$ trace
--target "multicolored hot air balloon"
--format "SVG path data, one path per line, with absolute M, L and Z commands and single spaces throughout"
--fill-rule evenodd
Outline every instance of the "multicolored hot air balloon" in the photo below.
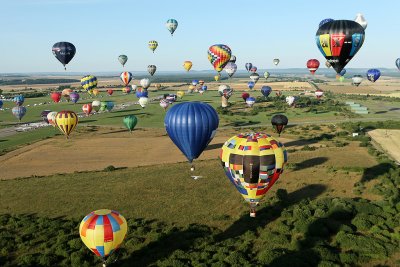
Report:
M 317 99 L 320 99 L 323 95 L 324 94 L 323 90 L 319 89 L 318 88 L 315 92 L 315 95 Z
M 254 88 L 255 84 L 255 82 L 251 81 L 250 80 L 247 84 L 249 89 L 252 90 Z
M 128 94 L 132 91 L 130 86 L 125 86 L 127 87 L 122 88 L 122 92 L 126 94 Z
M 224 68 L 229 77 L 232 77 L 235 73 L 237 70 L 237 65 L 235 63 L 229 62 L 228 63 L 225 67 L 226 68 Z
M 311 59 L 309 60 L 308 60 L 306 65 L 309 70 L 311 74 L 315 74 L 315 73 L 319 67 L 320 66 L 320 62 L 316 59 Z
M 279 135 L 279 137 L 282 131 L 283 131 L 285 127 L 288 123 L 288 119 L 285 115 L 279 114 L 272 116 L 271 123 L 273 127 L 274 127 L 276 131 Z
M 253 73 L 250 75 L 250 79 L 256 84 L 258 82 L 259 78 L 259 74 L 257 73 Z
M 246 105 L 247 103 L 248 107 L 251 107 L 249 108 L 254 107 L 252 106 L 256 103 L 256 99 L 253 97 L 248 97 L 246 100 Z
M 195 159 L 199 157 L 200 155 L 215 136 L 219 121 L 218 115 L 214 108 L 205 103 L 199 102 L 186 102 L 174 105 L 166 114 L 164 122 L 168 135 L 176 146 L 177 146 L 186 157 L 190 163 Z M 193 165 L 191 170 L 194 170 Z
M 284 145 L 268 134 L 260 133 L 247 133 L 245 134 L 239 134 L 232 137 L 226 141 L 222 148 L 220 159 L 226 175 L 242 196 L 250 205 L 250 216 L 255 218 L 256 214 L 255 208 L 263 197 L 270 189 L 279 178 L 287 161 L 287 153 Z
M 24 106 L 16 106 L 12 108 L 12 113 L 20 122 L 22 118 L 25 115 L 27 110 L 26 109 Z
M 280 59 L 276 59 L 278 58 L 274 59 L 273 58 L 273 63 L 276 67 L 280 62 Z
M 154 52 L 158 46 L 158 42 L 154 40 L 150 40 L 152 41 L 149 41 L 148 45 L 150 49 L 151 50 L 152 50 L 154 54 Z
M 195 86 L 198 84 L 199 84 L 199 80 L 195 79 L 196 80 L 192 80 L 192 85 Z
M 357 87 L 360 85 L 363 79 L 364 78 L 360 75 L 354 75 L 352 79 L 352 84 L 356 86 Z
M 78 117 L 76 113 L 72 111 L 61 111 L 57 113 L 55 120 L 57 126 L 60 131 L 65 134 L 68 139 L 70 134 L 73 130 L 74 130 L 78 123 Z
M 131 72 L 123 72 L 120 74 L 120 78 L 124 85 L 127 86 L 128 86 L 133 77 Z
M 125 116 L 123 120 L 124 125 L 127 127 L 130 132 L 132 132 L 136 125 L 138 121 L 137 117 L 134 115 L 127 115 L 129 116 Z
M 251 64 L 253 63 L 246 63 L 245 66 L 246 70 L 249 72 L 253 65 Z
M 330 18 L 325 18 L 327 19 L 323 19 L 319 24 L 319 28 L 318 26 L 319 29 L 323 24 L 333 21 L 334 21 L 334 20 Z
M 24 102 L 24 97 L 22 95 L 18 95 L 14 97 L 13 100 L 17 106 L 22 106 Z
M 192 67 L 192 62 L 190 61 L 184 61 L 183 66 L 186 71 L 190 71 L 190 70 Z
M 166 26 L 169 31 L 171 34 L 172 37 L 173 35 L 173 34 L 177 28 L 178 26 L 178 22 L 174 19 L 170 19 L 166 22 Z
M 230 59 L 231 55 L 231 50 L 227 45 L 221 44 L 217 44 L 210 46 L 208 52 L 208 59 L 209 61 L 217 72 L 221 72 L 225 66 L 226 66 Z
M 107 209 L 100 209 L 92 212 L 84 217 L 79 227 L 79 234 L 84 244 L 96 255 L 102 258 L 103 262 L 103 266 L 105 266 L 108 255 L 109 256 L 117 250 L 121 245 L 126 235 L 128 227 L 126 219 L 122 215 L 115 211 Z
M 234 63 L 236 62 L 236 56 L 232 55 L 231 56 L 231 57 L 229 61 L 229 62 Z
M 62 91 L 62 95 L 69 103 L 70 97 L 70 93 L 74 91 L 73 90 L 69 88 L 65 88 L 67 89 L 63 89 Z
M 118 60 L 123 67 L 124 67 L 124 66 L 126 63 L 128 59 L 129 58 L 125 55 L 120 55 L 118 58 Z
M 229 88 L 231 87 L 227 85 L 220 85 L 218 91 L 220 95 L 221 97 L 222 95 L 225 99 L 229 99 L 232 95 L 233 93 L 233 89 Z
M 47 115 L 47 117 L 48 123 L 54 127 L 56 127 L 56 123 L 55 121 L 57 113 L 58 112 L 53 111 L 51 113 L 50 111 Z
M 61 92 L 52 92 L 50 95 L 52 100 L 56 103 L 58 103 L 60 101 L 62 94 Z
M 157 69 L 158 68 L 154 65 L 148 65 L 148 68 L 147 69 L 150 75 L 153 76 Z
M 148 97 L 148 92 L 147 90 L 142 88 L 138 88 L 136 91 L 136 97 L 139 98 L 144 97 Z
M 90 112 L 91 114 L 92 108 L 92 104 L 88 103 L 90 104 L 84 104 L 82 107 L 82 111 L 87 115 L 85 116 L 89 116 Z
M 267 80 L 269 78 L 270 74 L 267 70 L 265 73 L 264 71 L 264 78 Z
M 74 104 L 77 103 L 80 97 L 80 95 L 76 92 L 71 92 L 69 96 L 72 103 L 73 102 Z
M 262 93 L 264 97 L 268 97 L 272 91 L 272 88 L 269 86 L 262 86 L 261 90 L 261 94 Z
M 92 75 L 87 75 L 81 78 L 81 85 L 90 95 L 92 91 L 92 90 L 97 87 L 98 82 L 96 77 Z
M 144 78 L 140 80 L 140 84 L 143 88 L 144 89 L 148 89 L 150 87 L 151 83 L 149 79 L 148 78 Z
M 43 121 L 47 123 L 48 125 L 49 123 L 49 119 L 48 121 L 47 115 L 52 111 L 50 110 L 46 110 L 42 111 L 40 115 Z
M 322 25 L 318 30 L 316 34 L 316 43 L 319 49 L 322 54 L 332 66 L 338 74 L 343 69 L 359 50 L 364 42 L 365 34 L 363 27 L 356 22 L 348 20 L 333 20 L 335 21 L 328 22 Z
M 161 99 L 160 101 L 160 105 L 166 112 L 166 110 L 170 104 L 170 103 L 169 101 L 165 99 Z
M 52 50 L 53 55 L 62 63 L 66 71 L 66 64 L 67 64 L 71 61 L 74 56 L 76 52 L 76 48 L 75 47 L 72 43 L 66 42 L 58 42 L 53 45 Z
M 381 72 L 377 69 L 369 69 L 367 72 L 367 78 L 369 81 L 374 82 L 378 80 L 381 75 Z

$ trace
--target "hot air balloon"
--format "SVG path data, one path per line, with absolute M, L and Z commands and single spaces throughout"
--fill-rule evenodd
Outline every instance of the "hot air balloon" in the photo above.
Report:
M 60 101 L 62 94 L 61 92 L 52 92 L 50 95 L 52 100 L 56 103 L 58 103 Z
M 342 82 L 346 79 L 345 78 L 344 76 L 339 76 L 339 81 Z
M 149 102 L 148 97 L 140 97 L 138 101 L 139 105 L 143 108 L 145 108 L 148 103 Z
M 55 119 L 56 125 L 60 131 L 65 134 L 68 139 L 70 134 L 70 133 L 74 130 L 78 123 L 78 117 L 76 113 L 72 111 L 62 111 L 58 112 Z
M 49 122 L 47 118 L 47 115 L 52 111 L 50 110 L 46 110 L 42 111 L 40 115 L 43 121 L 47 123 L 48 125 L 49 123 Z
M 236 135 L 227 140 L 223 146 L 220 156 L 221 162 L 226 175 L 242 196 L 250 205 L 250 217 L 256 217 L 256 207 L 262 198 L 279 178 L 283 171 L 284 166 L 287 161 L 287 152 L 283 145 L 277 140 L 268 134 L 260 133 L 248 133 Z
M 327 19 L 323 19 L 319 24 L 319 28 L 324 24 L 329 22 L 334 21 L 334 20 L 330 18 L 325 18 Z
M 13 100 L 17 106 L 22 106 L 22 105 L 24 102 L 24 97 L 22 95 L 18 95 L 14 97 Z
M 115 211 L 106 209 L 100 209 L 92 212 L 84 217 L 79 227 L 79 234 L 84 244 L 96 255 L 102 258 L 103 266 L 105 267 L 107 258 L 109 256 L 117 250 L 121 245 L 127 233 L 127 224 L 126 220 L 122 215 Z
M 72 43 L 66 42 L 58 42 L 53 45 L 52 50 L 53 55 L 62 63 L 65 69 L 66 71 L 66 69 L 65 65 L 69 63 L 72 59 L 74 56 L 76 52 L 76 48 L 75 47 Z
M 152 41 L 149 41 L 148 45 L 150 49 L 151 50 L 152 50 L 154 54 L 154 52 L 158 46 L 158 42 L 154 40 L 150 40 Z
M 248 97 L 246 100 L 246 104 L 247 104 L 249 108 L 250 106 L 250 108 L 255 104 L 256 100 L 254 97 Z
M 192 67 L 192 62 L 190 61 L 184 61 L 183 66 L 186 71 L 190 71 L 190 70 Z
M 237 65 L 235 63 L 229 62 L 228 63 L 225 67 L 226 68 L 224 68 L 229 77 L 232 77 L 237 70 Z
M 123 67 L 124 67 L 124 66 L 126 63 L 128 59 L 129 58 L 125 55 L 120 55 L 118 58 L 118 60 Z
M 250 75 L 250 79 L 256 84 L 258 82 L 259 78 L 259 74 L 257 73 L 253 73 Z
M 225 66 L 226 66 L 230 59 L 231 55 L 231 50 L 227 45 L 221 44 L 217 44 L 210 46 L 208 52 L 208 59 L 209 61 L 217 72 L 221 72 Z
M 148 97 L 148 91 L 142 88 L 138 88 L 136 91 L 136 97 L 139 98 L 144 97 Z
M 205 82 L 204 80 L 199 80 L 198 84 L 199 82 L 199 85 L 203 86 Z
M 80 97 L 80 95 L 76 92 L 71 92 L 69 96 L 72 103 L 73 102 L 74 104 L 77 103 Z
M 277 66 L 280 62 L 280 60 L 278 59 L 273 59 L 273 64 Z
M 252 69 L 251 67 L 250 72 L 255 73 L 256 73 L 256 72 L 258 68 L 256 66 L 252 66 Z
M 332 66 L 327 60 L 325 63 L 325 65 L 328 69 L 329 68 Z
M 137 85 L 132 84 L 131 87 L 132 92 L 136 92 L 136 91 L 138 87 Z
M 359 13 L 355 16 L 357 17 L 353 20 L 362 26 L 364 30 L 366 29 L 368 24 L 366 20 L 363 15 L 364 14 Z
M 227 99 L 228 99 L 232 96 L 233 92 L 233 88 L 232 90 L 228 85 L 220 85 L 218 91 L 220 95 L 221 96 L 222 96 Z
M 106 111 L 107 107 L 107 101 L 101 101 L 100 104 L 100 111 Z
M 215 74 L 214 79 L 216 82 L 219 81 L 221 76 L 220 75 L 216 75 Z
M 231 56 L 231 57 L 229 61 L 229 62 L 234 63 L 236 62 L 236 56 L 232 55 Z
M 323 90 L 319 89 L 318 88 L 315 92 L 315 95 L 317 99 L 320 99 L 323 95 L 324 94 Z
M 173 94 L 169 94 L 165 96 L 165 100 L 167 100 L 170 104 L 171 102 L 171 104 L 177 100 L 177 95 Z
M 114 102 L 112 101 L 106 101 L 106 108 L 108 112 L 109 110 L 109 112 L 113 109 L 114 105 Z
M 285 127 L 288 123 L 288 119 L 285 115 L 279 114 L 272 116 L 271 123 L 273 127 L 274 127 L 276 131 L 279 135 L 279 137 L 282 131 L 283 131 Z
M 347 70 L 346 69 L 342 69 L 339 73 L 340 76 L 344 76 L 346 74 Z
M 176 30 L 178 26 L 178 22 L 174 19 L 170 19 L 166 22 L 166 26 L 169 31 L 170 31 L 171 35 L 172 36 L 175 31 Z
M 101 106 L 101 102 L 97 100 L 94 100 L 92 103 L 92 107 L 95 112 L 98 112 L 100 110 Z
M 282 91 L 279 90 L 275 92 L 276 96 L 279 97 L 282 95 Z
M 309 70 L 311 74 L 315 74 L 316 70 L 319 68 L 320 64 L 320 62 L 316 59 L 311 59 L 309 60 L 308 60 L 306 65 Z
M 168 135 L 176 146 L 177 146 L 186 157 L 191 164 L 194 159 L 198 158 L 203 151 L 215 136 L 219 121 L 218 115 L 214 108 L 205 103 L 199 102 L 186 102 L 174 105 L 166 114 L 164 122 Z M 194 170 L 193 165 L 191 170 Z
M 67 89 L 63 89 L 62 94 L 62 95 L 68 102 L 70 99 L 70 93 L 74 91 L 73 90 L 69 88 L 65 88 Z
M 201 90 L 206 91 L 207 91 L 208 88 L 207 85 L 203 85 L 201 88 Z
M 246 70 L 249 72 L 252 67 L 252 63 L 246 63 L 245 66 Z
M 137 117 L 133 115 L 127 115 L 129 116 L 125 116 L 123 120 L 124 125 L 128 128 L 129 131 L 132 132 L 136 125 L 138 120 L 137 121 Z
M 252 90 L 254 88 L 255 84 L 253 81 L 249 81 L 247 84 L 249 89 Z
M 148 68 L 147 69 L 150 75 L 153 76 L 157 69 L 158 68 L 154 65 L 148 65 Z
M 272 88 L 269 86 L 262 86 L 261 90 L 261 94 L 262 93 L 264 97 L 268 97 L 272 91 Z
M 270 73 L 266 71 L 265 73 L 264 71 L 264 77 L 267 81 L 268 77 L 269 79 Z
M 177 91 L 177 95 L 181 100 L 185 94 L 185 92 L 183 91 Z
M 362 26 L 356 22 L 348 20 L 335 20 L 324 24 L 319 28 L 316 34 L 316 42 L 319 49 L 323 55 L 332 66 L 338 74 L 341 71 L 360 49 L 364 41 L 365 34 Z
M 245 92 L 243 93 L 242 94 L 242 98 L 245 102 L 247 98 L 250 97 L 250 94 L 246 92 Z
M 356 86 L 357 87 L 360 85 L 363 79 L 364 78 L 360 75 L 354 75 L 352 79 L 352 84 Z
M 148 78 L 144 78 L 140 80 L 140 85 L 144 88 L 142 89 L 146 89 L 150 87 L 151 83 L 149 79 Z
M 397 58 L 395 62 L 395 64 L 399 71 L 400 69 L 400 58 Z
M 92 108 L 92 104 L 88 103 L 90 104 L 84 104 L 82 107 L 82 111 L 87 115 L 85 116 L 89 116 L 90 112 L 91 114 Z
M 112 89 L 108 89 L 107 92 L 107 93 L 110 97 L 113 93 L 113 90 Z
M 377 69 L 369 69 L 367 72 L 367 78 L 369 81 L 374 82 L 378 80 L 381 75 L 381 72 Z
M 127 72 L 123 72 L 120 74 L 120 78 L 124 85 L 127 86 L 128 86 L 133 77 L 132 74 L 133 73 Z
M 93 95 L 96 96 L 101 92 L 97 89 L 93 89 L 92 92 Z
M 286 101 L 289 106 L 293 106 L 294 105 L 296 101 L 296 97 L 292 96 L 287 96 L 286 99 Z
M 128 94 L 131 92 L 131 87 L 129 86 L 125 86 L 127 87 L 122 88 L 123 93 Z
M 170 103 L 169 101 L 165 99 L 161 99 L 160 101 L 160 105 L 166 112 L 166 110 L 170 104 Z
M 195 79 L 196 80 L 192 80 L 192 85 L 195 86 L 199 83 L 199 81 Z
M 56 116 L 58 112 L 52 111 L 51 113 L 50 111 L 47 115 L 47 117 L 48 123 L 54 127 L 56 127 L 56 121 L 55 123 Z
M 161 87 L 161 84 L 159 83 L 155 84 L 154 86 L 158 91 Z
M 12 108 L 12 113 L 20 122 L 22 118 L 25 115 L 27 110 L 26 109 L 24 106 L 16 106 Z
M 98 82 L 96 77 L 92 75 L 87 75 L 81 78 L 81 85 L 87 92 L 91 93 L 93 89 L 97 87 Z

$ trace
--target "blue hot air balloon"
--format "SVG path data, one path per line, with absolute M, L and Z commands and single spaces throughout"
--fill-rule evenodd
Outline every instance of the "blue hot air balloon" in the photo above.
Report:
M 261 94 L 262 93 L 264 97 L 268 97 L 272 91 L 272 88 L 269 86 L 262 86 L 261 90 Z
M 208 104 L 201 102 L 186 102 L 184 103 L 180 103 L 172 107 L 167 113 L 164 122 L 168 135 L 174 143 L 186 157 L 190 163 L 195 159 L 198 158 L 203 151 L 214 137 L 219 123 L 218 113 Z
M 245 66 L 246 70 L 249 72 L 253 65 L 251 64 L 253 63 L 246 63 Z
M 1 109 L 3 105 L 3 101 L 0 100 L 0 107 Z
M 201 89 L 204 91 L 207 91 L 208 88 L 207 85 L 203 85 Z
M 148 97 L 148 91 L 142 88 L 138 88 L 136 91 L 136 97 L 139 98 L 144 97 Z
M 254 87 L 255 85 L 255 82 L 251 81 L 249 81 L 248 83 L 248 87 L 251 91 Z
M 397 58 L 395 63 L 397 68 L 400 70 L 400 58 Z
M 12 108 L 12 114 L 21 121 L 22 117 L 26 114 L 26 108 L 23 106 L 17 106 Z
M 380 75 L 381 77 L 381 72 L 377 69 L 369 69 L 367 72 L 367 79 L 372 82 L 374 82 L 379 79 Z
M 319 24 L 319 28 L 320 27 L 324 24 L 332 21 L 334 20 L 330 18 L 325 18 L 327 19 L 323 19 Z
M 22 95 L 18 95 L 14 97 L 13 100 L 16 104 L 17 106 L 21 106 L 24 102 L 24 97 Z
M 71 102 L 75 103 L 73 104 L 77 103 L 80 97 L 80 95 L 76 92 L 71 92 L 69 95 Z
M 342 69 L 339 74 L 340 76 L 344 76 L 346 73 L 346 69 Z
M 198 84 L 199 84 L 199 80 L 195 80 L 197 79 L 193 80 L 192 81 L 192 85 L 195 86 Z

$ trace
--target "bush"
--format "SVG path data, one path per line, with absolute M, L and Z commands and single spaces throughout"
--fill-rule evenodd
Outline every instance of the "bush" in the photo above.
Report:
M 106 169 L 105 167 L 103 171 L 109 172 L 117 170 L 117 168 L 112 165 L 107 166 Z

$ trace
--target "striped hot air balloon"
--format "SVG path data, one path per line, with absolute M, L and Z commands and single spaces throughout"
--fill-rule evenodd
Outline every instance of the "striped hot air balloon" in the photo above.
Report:
M 88 103 L 89 104 L 84 104 L 82 107 L 83 112 L 88 116 L 89 116 L 90 112 L 91 114 L 92 108 L 92 104 Z
M 231 50 L 227 45 L 221 44 L 217 44 L 210 46 L 208 52 L 208 59 L 213 66 L 214 68 L 217 72 L 221 72 L 227 64 L 229 62 L 231 55 Z
M 93 89 L 97 87 L 98 82 L 96 77 L 92 75 L 87 75 L 81 78 L 81 85 L 87 92 L 91 93 Z
M 102 258 L 104 264 L 105 264 L 107 257 L 116 251 L 122 243 L 126 235 L 128 229 L 126 219 L 122 215 L 115 211 L 107 209 L 100 209 L 92 212 L 84 217 L 84 218 L 80 224 L 79 231 L 80 236 L 83 242 L 93 253 Z
M 132 79 L 132 74 L 129 72 L 122 72 L 120 75 L 120 77 L 125 86 L 129 86 L 128 85 Z
M 60 131 L 68 138 L 71 132 L 74 130 L 78 123 L 78 117 L 76 113 L 72 111 L 61 111 L 57 113 L 55 120 L 57 126 Z

